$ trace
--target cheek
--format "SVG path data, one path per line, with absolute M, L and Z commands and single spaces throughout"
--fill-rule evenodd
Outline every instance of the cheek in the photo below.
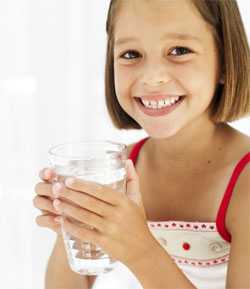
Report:
M 215 88 L 214 67 L 208 65 L 207 61 L 206 63 L 196 63 L 188 64 L 184 66 L 181 68 L 177 68 L 176 74 L 178 74 L 178 79 L 181 83 L 188 95 L 195 96 L 197 96 L 207 98 L 211 98 L 213 94 Z
M 134 76 L 131 70 L 131 69 L 124 67 L 119 67 L 115 66 L 114 71 L 115 87 L 118 100 L 122 102 L 123 101 L 127 98 L 128 95 L 132 84 L 134 80 Z

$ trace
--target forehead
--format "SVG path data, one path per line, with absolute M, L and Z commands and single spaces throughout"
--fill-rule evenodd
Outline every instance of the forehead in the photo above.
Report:
M 147 35 L 157 35 L 163 33 L 191 34 L 195 36 L 204 35 L 204 33 L 210 33 L 208 25 L 201 16 L 191 0 L 121 0 L 118 12 L 116 16 L 115 33 L 114 32 L 115 39 L 122 37 L 128 37 L 132 35 L 136 35 L 140 36 Z

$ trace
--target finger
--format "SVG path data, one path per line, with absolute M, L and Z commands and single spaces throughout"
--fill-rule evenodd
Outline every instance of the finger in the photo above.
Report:
M 107 221 L 103 218 L 99 216 L 94 213 L 79 207 L 77 207 L 61 201 L 57 199 L 53 203 L 54 206 L 58 213 L 59 214 L 63 214 L 64 216 L 71 217 L 76 220 L 81 222 L 82 223 L 87 224 L 99 230 L 104 232 L 106 231 L 106 227 Z
M 111 188 L 107 186 L 92 182 L 79 179 L 75 178 L 66 178 L 65 183 L 66 187 L 70 189 L 86 193 L 98 199 L 115 206 L 120 204 L 124 197 L 122 194 L 117 191 L 115 191 Z
M 99 246 L 102 247 L 102 243 L 104 243 L 105 238 L 102 233 L 97 230 L 93 229 L 89 229 L 85 227 L 81 227 L 71 222 L 66 218 L 65 217 L 61 217 L 62 228 L 63 230 L 71 235 L 75 236 L 75 237 L 85 241 Z
M 39 182 L 41 183 L 37 183 L 35 187 L 35 191 L 37 195 L 42 196 L 46 196 L 51 198 L 54 199 L 54 196 L 52 192 L 52 185 L 49 183 L 43 182 Z
M 107 217 L 111 215 L 113 215 L 114 211 L 116 208 L 112 205 L 82 192 L 67 189 L 64 185 L 60 183 L 59 183 L 54 184 L 52 188 L 54 195 L 62 200 L 69 200 L 80 207 L 88 210 L 97 214 L 102 217 Z
M 60 175 L 56 173 L 53 169 L 54 168 L 45 168 L 41 170 L 39 174 L 40 177 L 44 182 L 51 183 L 51 184 L 57 181 L 59 181 L 64 182 L 65 180 L 65 176 Z
M 55 177 L 56 177 L 56 173 L 52 170 L 54 169 L 49 168 L 46 168 L 42 169 L 39 173 L 39 177 L 44 181 L 52 182 Z
M 52 230 L 57 232 L 58 234 L 61 230 L 61 224 L 57 222 L 54 220 L 56 216 L 50 215 L 43 215 L 36 217 L 36 219 L 35 220 L 37 225 L 41 227 L 46 227 Z
M 39 209 L 42 215 L 46 215 L 51 214 L 51 212 L 44 210 Z
M 53 205 L 52 201 L 45 197 L 42 197 L 38 196 L 33 199 L 33 204 L 37 209 L 42 210 L 48 212 L 50 212 L 57 215 L 58 213 L 55 209 Z

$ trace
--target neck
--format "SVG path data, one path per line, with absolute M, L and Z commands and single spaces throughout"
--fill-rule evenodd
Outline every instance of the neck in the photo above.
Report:
M 218 124 L 216 125 L 210 121 L 201 120 L 185 127 L 172 137 L 164 139 L 156 139 L 150 138 L 148 146 L 152 156 L 151 161 L 154 167 L 161 167 L 161 170 L 174 171 L 182 172 L 195 171 L 201 171 L 210 167 L 212 167 L 216 158 L 216 152 L 218 155 L 223 148 L 223 136 L 218 132 L 225 128 L 226 124 Z

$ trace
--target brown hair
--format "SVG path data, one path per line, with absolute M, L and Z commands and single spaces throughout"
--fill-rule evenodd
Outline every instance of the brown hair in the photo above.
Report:
M 224 84 L 219 83 L 209 108 L 210 118 L 215 123 L 234 121 L 250 115 L 250 53 L 247 37 L 236 0 L 213 0 L 192 0 L 194 5 L 202 16 L 204 20 L 212 26 L 221 61 L 222 69 L 224 76 Z M 123 110 L 119 103 L 115 92 L 114 75 L 114 29 L 117 15 L 121 0 L 111 0 L 106 23 L 106 31 L 108 36 L 105 73 L 105 95 L 108 112 L 115 127 L 121 129 L 141 129 L 140 125 Z

